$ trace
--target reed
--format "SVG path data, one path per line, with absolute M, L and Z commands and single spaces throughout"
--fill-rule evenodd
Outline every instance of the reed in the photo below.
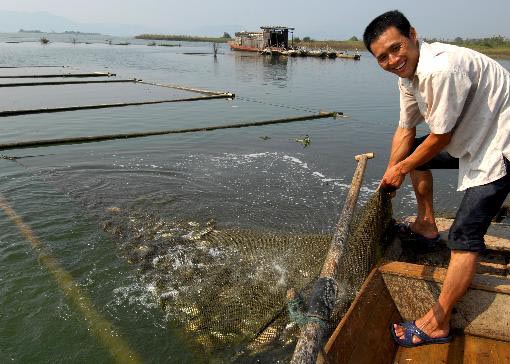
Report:
M 329 48 L 341 50 L 365 50 L 364 45 L 362 41 L 344 40 L 312 40 L 314 39 L 306 40 L 298 40 L 297 42 L 295 38 L 294 42 L 294 46 L 307 48 L 310 49 L 325 49 Z
M 489 56 L 493 58 L 499 58 L 510 59 L 510 39 L 500 36 L 495 36 L 491 37 L 474 39 L 465 39 L 458 37 L 453 40 L 445 41 L 448 43 L 472 49 Z M 433 39 L 430 41 L 434 41 L 437 39 Z
M 200 42 L 202 42 L 226 43 L 230 38 L 218 37 L 195 36 L 183 35 L 174 35 L 152 34 L 142 34 L 134 37 L 137 39 L 153 40 L 176 41 Z

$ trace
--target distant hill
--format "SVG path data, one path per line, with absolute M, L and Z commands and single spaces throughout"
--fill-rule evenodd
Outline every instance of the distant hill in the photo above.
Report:
M 55 31 L 62 31 L 68 29 L 78 29 L 76 24 L 68 19 L 45 12 L 26 12 L 8 11 L 0 10 L 0 31 L 7 32 L 16 32 L 20 29 L 35 29 L 47 32 L 54 30 Z
M 24 12 L 0 10 L 0 32 L 17 32 L 21 29 L 35 29 L 44 32 L 78 32 L 97 33 L 115 35 L 132 35 L 149 32 L 151 30 L 146 27 L 137 25 L 115 24 L 91 23 L 78 23 L 64 17 L 59 16 L 46 12 Z

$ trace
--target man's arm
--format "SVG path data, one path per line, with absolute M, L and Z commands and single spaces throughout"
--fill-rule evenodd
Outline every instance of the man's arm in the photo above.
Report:
M 412 154 L 402 159 L 402 154 L 405 150 L 409 154 L 410 147 L 408 150 L 409 140 L 409 135 L 415 134 L 415 130 L 407 129 L 411 132 L 399 131 L 400 127 L 395 134 L 392 146 L 392 153 L 390 158 L 390 162 L 381 182 L 380 187 L 384 189 L 398 189 L 401 185 L 406 175 L 419 166 L 427 162 L 442 151 L 449 143 L 451 139 L 451 133 L 441 134 L 429 134 L 428 136 Z M 393 144 L 401 140 L 405 145 L 401 147 Z
M 416 134 L 416 128 L 411 128 L 407 129 L 405 128 L 397 127 L 393 137 L 390 157 L 387 168 L 388 169 L 392 167 L 406 158 L 409 154 L 412 148 Z

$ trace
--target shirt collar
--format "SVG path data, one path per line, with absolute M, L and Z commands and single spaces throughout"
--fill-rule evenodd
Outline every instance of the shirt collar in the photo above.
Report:
M 415 73 L 412 79 L 400 78 L 401 84 L 407 87 L 412 87 L 414 82 L 419 80 L 420 75 L 426 73 L 429 67 L 430 62 L 434 56 L 430 44 L 420 40 L 418 44 L 419 50 L 419 57 L 418 62 Z
M 435 55 L 432 50 L 430 44 L 423 41 L 419 41 L 419 58 L 417 66 L 414 77 L 418 77 L 422 74 L 427 72 L 429 67 L 430 62 L 434 57 Z

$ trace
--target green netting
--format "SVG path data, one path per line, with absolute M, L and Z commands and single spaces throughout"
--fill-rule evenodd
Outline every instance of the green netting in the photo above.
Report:
M 137 266 L 171 320 L 181 325 L 182 329 L 204 353 L 207 362 L 254 362 L 271 363 L 284 362 L 291 356 L 299 331 L 299 322 L 293 322 L 287 310 L 287 290 L 293 287 L 303 300 L 294 302 L 292 319 L 307 319 L 303 314 L 311 287 L 320 272 L 332 236 L 308 234 L 284 234 L 236 229 L 221 229 L 213 222 L 175 221 L 144 211 L 132 211 L 112 208 L 102 227 L 112 235 L 129 261 Z M 381 242 L 391 217 L 390 199 L 384 193 L 376 192 L 356 214 L 338 279 L 342 291 L 332 321 L 328 323 L 328 328 L 333 328 L 346 309 L 366 276 L 380 255 Z

